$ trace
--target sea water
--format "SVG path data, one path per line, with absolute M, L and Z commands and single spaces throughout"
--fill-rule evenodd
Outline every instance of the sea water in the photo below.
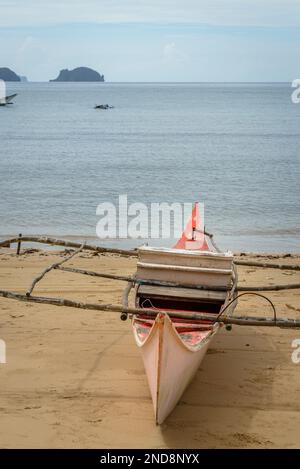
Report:
M 141 244 L 141 240 L 100 240 L 96 238 L 96 225 L 99 218 L 96 214 L 97 204 L 108 201 L 117 204 L 119 194 L 127 194 L 128 203 L 141 202 L 148 205 L 152 202 L 186 202 L 201 201 L 205 205 L 205 228 L 215 234 L 216 240 L 223 249 L 254 251 L 300 251 L 300 188 L 300 104 L 293 104 L 291 98 L 291 84 L 261 84 L 101 83 L 9 83 L 7 94 L 18 93 L 13 105 L 0 108 L 0 236 L 22 234 L 43 234 L 90 239 L 89 241 L 130 247 Z M 94 110 L 94 104 L 107 104 L 115 107 L 108 110 Z

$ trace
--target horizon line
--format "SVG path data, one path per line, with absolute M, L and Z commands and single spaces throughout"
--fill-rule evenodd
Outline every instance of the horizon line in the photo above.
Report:
M 102 82 L 94 81 L 63 81 L 41 80 L 31 80 L 27 79 L 27 81 L 4 81 L 8 84 L 13 83 L 23 84 L 34 83 L 55 83 L 53 84 L 62 83 L 75 83 L 84 84 L 82 83 L 91 84 L 98 83 L 102 85 L 109 84 L 163 84 L 225 84 L 288 84 L 292 83 L 293 79 L 289 81 L 272 81 L 268 80 L 258 81 L 106 81 Z

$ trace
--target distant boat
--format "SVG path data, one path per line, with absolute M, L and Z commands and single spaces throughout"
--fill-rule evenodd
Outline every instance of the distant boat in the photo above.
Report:
M 99 105 L 95 105 L 94 109 L 104 109 L 102 110 L 112 109 L 115 107 L 107 104 L 101 104 Z
M 4 106 L 8 104 L 13 104 L 12 99 L 13 99 L 18 95 L 16 94 L 12 94 L 14 95 L 5 96 L 7 97 L 0 98 L 0 106 Z

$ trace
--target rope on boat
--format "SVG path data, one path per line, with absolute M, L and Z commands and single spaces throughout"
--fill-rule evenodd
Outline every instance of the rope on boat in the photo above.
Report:
M 218 318 L 221 318 L 224 313 L 227 309 L 233 303 L 239 298 L 245 295 L 253 295 L 258 296 L 266 300 L 271 305 L 273 312 L 273 317 L 275 325 L 277 325 L 277 316 L 275 307 L 273 303 L 269 298 L 264 295 L 258 293 L 252 292 L 245 292 L 235 296 L 235 298 L 228 303 L 221 311 L 218 316 Z M 231 318 L 234 318 L 234 316 L 231 316 Z

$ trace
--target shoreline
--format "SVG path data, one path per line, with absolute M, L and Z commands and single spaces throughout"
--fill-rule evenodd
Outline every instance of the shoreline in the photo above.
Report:
M 222 329 L 215 339 L 193 381 L 172 414 L 162 426 L 155 425 L 151 400 L 140 353 L 134 342 L 129 321 L 121 322 L 118 314 L 102 313 L 20 302 L 0 297 L 0 338 L 7 343 L 7 364 L 0 364 L 1 387 L 0 404 L 2 415 L 0 426 L 1 448 L 61 448 L 65 447 L 102 448 L 299 448 L 298 427 L 300 409 L 296 396 L 300 385 L 299 366 L 291 361 L 293 339 L 300 338 L 299 331 L 234 325 L 231 332 Z M 61 271 L 51 271 L 36 287 L 35 294 L 94 302 L 117 303 L 121 300 L 124 282 L 83 276 Z M 47 266 L 63 258 L 66 250 L 54 251 L 45 250 L 25 251 L 18 257 L 13 249 L 1 248 L 0 253 L 0 288 L 21 292 L 26 291 L 33 278 Z M 69 261 L 69 266 L 129 275 L 135 271 L 136 259 L 113 255 L 101 255 L 85 251 Z M 300 272 L 238 266 L 239 284 L 255 284 L 300 283 Z M 279 316 L 299 318 L 299 289 L 267 293 L 275 304 Z M 262 299 L 252 296 L 240 298 L 236 314 L 272 315 L 271 309 Z M 300 254 L 284 257 L 284 263 L 300 263 Z M 247 255 L 240 258 L 250 260 L 252 256 Z M 128 420 L 133 424 L 128 428 Z
M 140 239 L 122 239 L 118 238 L 114 239 L 100 239 L 96 236 L 86 235 L 56 235 L 40 234 L 36 235 L 22 233 L 23 236 L 27 236 L 49 238 L 81 243 L 84 242 L 88 242 L 88 244 L 93 244 L 98 247 L 122 249 L 127 250 L 133 250 L 145 244 L 156 246 L 171 246 L 176 243 L 176 239 Z M 230 250 L 235 256 L 248 255 L 258 257 L 263 257 L 267 256 L 270 258 L 287 257 L 294 256 L 300 253 L 299 244 L 295 243 L 295 249 L 293 248 L 286 250 L 278 250 L 242 249 L 236 250 L 230 249 L 225 249 L 217 243 L 224 252 Z M 50 251 L 56 250 L 62 248 L 59 246 L 53 246 L 36 242 L 26 241 L 21 243 L 24 249 L 34 249 Z M 18 235 L 0 235 L 0 242 L 18 237 Z M 16 242 L 11 245 L 15 246 Z M 219 237 L 214 237 L 215 239 Z

